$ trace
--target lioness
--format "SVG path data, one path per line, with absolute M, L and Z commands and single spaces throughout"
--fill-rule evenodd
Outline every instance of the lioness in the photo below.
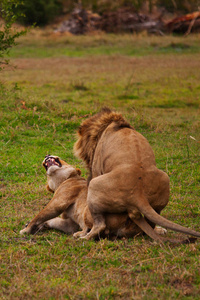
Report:
M 84 227 L 82 213 L 84 206 L 84 204 L 82 208 L 82 202 L 84 203 L 87 196 L 87 185 L 85 180 L 80 175 L 80 170 L 73 167 L 68 164 L 56 156 L 47 155 L 43 161 L 43 165 L 46 169 L 47 179 L 48 184 L 46 188 L 51 192 L 55 192 L 53 197 L 44 209 L 37 215 L 33 219 L 24 229 L 20 231 L 20 234 L 29 233 L 33 234 L 40 230 L 44 225 L 47 227 L 58 229 L 67 233 L 73 233 Z M 57 218 L 60 214 L 62 218 Z M 76 212 L 75 217 L 74 216 L 74 211 Z
M 160 216 L 160 212 L 167 205 L 169 198 L 169 179 L 167 174 L 157 168 L 153 151 L 148 142 L 140 133 L 136 132 L 132 126 L 123 118 L 121 114 L 114 112 L 105 107 L 101 112 L 89 118 L 83 122 L 78 131 L 78 139 L 74 146 L 75 155 L 83 160 L 86 164 L 90 172 L 87 201 L 88 206 L 93 218 L 93 228 L 87 233 L 83 232 L 82 237 L 86 239 L 90 239 L 96 236 L 106 228 L 105 213 L 117 213 L 115 214 L 127 213 L 131 220 L 141 228 L 145 232 L 150 235 L 148 231 L 152 227 L 146 223 L 145 218 L 152 223 L 177 231 L 195 236 L 200 238 L 200 233 L 174 223 Z M 160 237 L 153 233 L 153 238 L 160 240 Z
M 88 189 L 86 180 L 80 176 L 81 172 L 56 156 L 47 155 L 43 161 L 43 165 L 46 170 L 48 186 L 47 187 L 48 190 L 55 193 L 51 201 L 47 205 L 24 229 L 20 231 L 20 234 L 29 233 L 34 234 L 45 226 L 45 227 L 57 229 L 69 234 L 74 233 L 75 238 L 76 237 L 87 234 L 88 229 L 92 228 L 93 224 L 93 220 L 87 205 L 87 193 Z M 127 213 L 122 213 L 120 214 L 105 214 L 106 229 L 104 233 L 105 236 L 113 237 L 131 237 L 143 231 L 134 223 L 130 219 Z M 151 229 L 146 233 L 154 239 L 154 230 L 147 224 Z M 61 214 L 61 218 L 57 217 Z M 77 231 L 81 229 L 83 231 Z

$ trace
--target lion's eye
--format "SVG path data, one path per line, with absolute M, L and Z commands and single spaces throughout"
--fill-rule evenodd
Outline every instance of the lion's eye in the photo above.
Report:
M 29 222 L 25 224 L 25 228 L 28 227 L 28 226 L 30 222 Z

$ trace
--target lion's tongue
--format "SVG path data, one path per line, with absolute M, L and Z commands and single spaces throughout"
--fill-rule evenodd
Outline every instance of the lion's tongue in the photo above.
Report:
M 50 160 L 49 158 L 46 162 L 48 168 L 53 165 L 55 165 L 55 161 L 52 157 Z

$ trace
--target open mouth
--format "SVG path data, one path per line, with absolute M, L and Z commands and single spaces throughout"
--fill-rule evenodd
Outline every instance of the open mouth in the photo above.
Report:
M 45 166 L 46 172 L 50 166 L 55 166 L 62 167 L 62 165 L 58 157 L 53 156 L 49 155 L 47 155 L 46 154 L 45 159 L 43 163 L 44 168 Z

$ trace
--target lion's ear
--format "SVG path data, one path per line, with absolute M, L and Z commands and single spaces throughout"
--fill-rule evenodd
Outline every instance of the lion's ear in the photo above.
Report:
M 80 175 L 81 175 L 81 170 L 78 168 L 76 168 L 77 174 Z
M 53 193 L 55 192 L 49 187 L 49 186 L 48 184 L 46 187 L 47 190 Z

